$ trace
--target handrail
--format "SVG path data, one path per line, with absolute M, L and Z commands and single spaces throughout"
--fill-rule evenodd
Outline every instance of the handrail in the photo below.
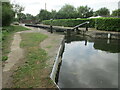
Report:
M 85 22 L 75 26 L 73 29 L 75 29 L 85 24 L 89 24 L 89 21 L 87 21 Z

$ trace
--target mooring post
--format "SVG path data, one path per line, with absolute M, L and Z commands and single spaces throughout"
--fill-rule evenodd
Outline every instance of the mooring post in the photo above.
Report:
M 50 32 L 53 33 L 52 25 L 50 25 Z
M 76 34 L 79 34 L 79 30 L 77 26 L 76 29 Z
M 88 25 L 86 23 L 86 31 L 88 31 Z
M 50 28 L 50 32 L 53 33 L 52 23 L 53 19 L 49 19 L 51 20 Z

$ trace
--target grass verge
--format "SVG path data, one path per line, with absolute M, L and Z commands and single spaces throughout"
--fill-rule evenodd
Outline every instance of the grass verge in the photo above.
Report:
M 54 87 L 54 85 L 50 78 L 49 77 L 50 72 L 51 72 L 49 68 L 47 68 L 47 66 L 46 61 L 48 60 L 47 53 L 46 54 L 45 50 L 41 49 L 39 45 L 43 40 L 47 38 L 47 36 L 39 33 L 22 33 L 21 36 L 22 37 L 21 46 L 24 49 L 25 53 L 25 64 L 18 69 L 13 76 L 14 80 L 14 86 L 12 87 L 19 88 L 44 88 L 42 87 L 46 88 L 50 88 Z
M 10 46 L 13 39 L 13 36 L 15 32 L 28 30 L 31 30 L 22 26 L 4 26 L 6 27 L 2 27 L 2 35 L 1 33 L 2 37 L 1 35 L 2 39 L 2 61 L 6 61 L 8 58 L 8 54 L 10 51 Z

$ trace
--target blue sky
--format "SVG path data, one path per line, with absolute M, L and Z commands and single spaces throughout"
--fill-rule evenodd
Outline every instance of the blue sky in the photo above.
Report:
M 94 11 L 95 11 L 101 8 L 102 7 L 108 7 L 106 8 L 110 9 L 110 11 L 114 10 L 118 8 L 118 3 L 120 0 L 9 0 L 13 3 L 17 3 L 25 7 L 25 11 L 24 9 L 23 13 L 29 13 L 33 15 L 37 15 L 39 13 L 40 9 L 44 9 L 45 8 L 45 4 L 46 2 L 47 10 L 50 11 L 53 9 L 58 11 L 62 6 L 66 4 L 70 4 L 74 6 L 74 7 L 83 6 L 87 5 L 88 6 L 94 9 Z

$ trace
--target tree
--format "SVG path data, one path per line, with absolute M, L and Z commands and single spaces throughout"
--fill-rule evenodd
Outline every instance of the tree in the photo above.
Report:
M 74 8 L 74 6 L 67 4 L 65 5 L 59 10 L 57 15 L 59 16 L 57 17 L 64 18 L 75 18 L 75 14 L 77 13 L 76 8 Z
M 91 7 L 85 6 L 81 6 L 77 8 L 78 14 L 80 18 L 87 18 L 93 16 L 93 9 L 89 8 Z
M 115 9 L 117 10 L 112 11 L 112 16 L 116 16 L 120 17 L 120 9 Z
M 24 7 L 18 4 L 13 4 L 13 9 L 15 13 L 16 16 L 17 14 L 17 18 L 20 22 L 21 20 L 22 17 L 21 16 L 23 15 L 22 11 L 24 11 Z
M 51 19 L 51 13 L 49 11 L 42 9 L 41 9 L 39 14 L 38 15 L 38 16 L 41 22 L 43 20 L 47 20 Z
M 13 20 L 14 16 L 14 12 L 12 8 L 12 5 L 8 2 L 3 2 L 2 5 L 2 26 L 6 26 L 10 25 L 10 24 Z
M 26 19 L 26 15 L 23 13 L 19 13 L 18 16 L 19 21 Z
M 57 10 L 52 10 L 51 13 L 51 18 L 56 19 L 57 12 L 55 11 Z
M 102 7 L 104 8 L 101 8 L 95 12 L 95 16 L 109 16 L 110 14 L 109 8 L 108 10 L 106 7 Z
M 34 16 L 30 14 L 27 13 L 25 16 L 26 16 L 26 20 L 33 20 L 34 18 Z

